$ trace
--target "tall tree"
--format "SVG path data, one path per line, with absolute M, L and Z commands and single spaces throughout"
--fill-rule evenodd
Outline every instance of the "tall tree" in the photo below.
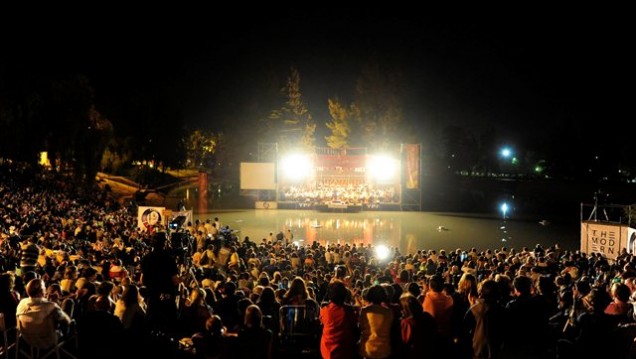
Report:
M 186 153 L 186 168 L 197 169 L 211 169 L 213 166 L 213 156 L 217 148 L 221 138 L 221 135 L 199 129 L 195 129 L 188 134 L 183 140 L 184 146 Z
M 290 69 L 289 76 L 286 85 L 282 91 L 285 101 L 281 109 L 273 110 L 269 117 L 273 127 L 277 132 L 277 137 L 279 146 L 282 150 L 303 149 L 309 151 L 314 151 L 316 125 L 303 100 L 300 90 L 300 75 L 297 69 L 293 65 Z
M 78 156 L 77 163 L 76 174 L 87 183 L 92 183 L 94 180 L 100 165 L 106 147 L 113 135 L 114 129 L 111 121 L 106 118 L 92 105 L 89 110 L 88 116 L 89 124 L 78 144 L 84 149 L 76 152 Z
M 331 135 L 325 137 L 328 146 L 333 149 L 345 149 L 349 147 L 349 136 L 351 132 L 351 111 L 346 108 L 336 99 L 328 99 L 328 106 L 331 119 L 330 121 L 326 123 L 326 127 L 331 131 Z
M 389 148 L 393 144 L 398 143 L 403 137 L 400 126 L 403 121 L 403 113 L 399 82 L 399 73 L 392 70 L 382 69 L 377 61 L 372 61 L 364 66 L 356 85 L 355 107 L 359 110 L 359 119 L 361 130 L 361 134 L 364 146 L 372 149 L 381 150 Z

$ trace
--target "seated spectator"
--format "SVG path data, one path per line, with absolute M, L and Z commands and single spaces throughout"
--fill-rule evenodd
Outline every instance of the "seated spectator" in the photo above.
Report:
M 611 288 L 611 293 L 612 301 L 604 310 L 605 314 L 620 316 L 622 316 L 621 321 L 627 320 L 627 315 L 632 305 L 629 302 L 630 291 L 626 284 L 618 283 L 614 283 Z
M 68 328 L 71 322 L 71 318 L 65 313 L 59 305 L 44 298 L 46 288 L 43 280 L 39 279 L 33 279 L 27 283 L 26 290 L 28 297 L 21 300 L 16 309 L 16 315 L 18 326 L 22 331 L 31 333 L 30 338 L 31 344 L 37 347 L 44 348 L 48 348 L 53 347 L 57 343 L 60 336 L 65 330 L 59 332 L 55 329 L 60 326 Z M 53 321 L 52 325 L 49 321 Z
M 223 325 L 222 319 L 217 315 L 212 315 L 206 322 L 204 331 L 196 333 L 192 336 L 192 340 L 197 356 L 207 359 L 220 359 L 228 357 L 230 342 L 233 336 L 229 335 Z
M 262 314 L 257 305 L 249 305 L 245 311 L 243 328 L 238 332 L 238 358 L 245 359 L 260 358 L 271 359 L 273 354 L 272 350 L 273 340 L 273 334 L 271 330 L 265 328 L 262 323 Z
M 12 273 L 4 273 L 0 275 L 0 313 L 3 313 L 5 318 L 5 326 L 8 328 L 14 328 L 16 325 L 16 317 L 15 315 L 18 304 L 20 300 L 20 295 L 14 288 L 15 278 Z

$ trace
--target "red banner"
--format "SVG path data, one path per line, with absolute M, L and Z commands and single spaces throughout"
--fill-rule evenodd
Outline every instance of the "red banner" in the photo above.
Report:
M 208 194 L 208 177 L 206 172 L 199 172 L 198 183 L 199 194 L 199 198 L 198 205 L 199 213 L 204 213 L 208 211 L 208 200 L 207 202 Z
M 419 189 L 419 181 L 420 171 L 419 167 L 420 159 L 420 144 L 406 144 L 406 189 Z

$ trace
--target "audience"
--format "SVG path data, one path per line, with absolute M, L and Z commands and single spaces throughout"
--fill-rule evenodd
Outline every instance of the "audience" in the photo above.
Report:
M 202 357 L 276 357 L 278 349 L 279 309 L 287 305 L 303 305 L 319 340 L 312 349 L 328 359 L 360 356 L 372 358 L 442 356 L 465 358 L 527 357 L 588 357 L 592 355 L 627 355 L 634 339 L 627 328 L 636 326 L 632 308 L 636 299 L 636 255 L 624 250 L 617 258 L 539 245 L 533 248 L 459 248 L 451 251 L 429 249 L 403 254 L 394 249 L 387 263 L 377 260 L 373 245 L 307 243 L 298 246 L 264 233 L 262 241 L 239 240 L 227 226 L 213 225 L 209 219 L 190 224 L 192 233 L 215 233 L 211 239 L 188 237 L 199 251 L 176 255 L 166 249 L 161 224 L 146 231 L 137 230 L 136 208 L 72 185 L 60 174 L 45 171 L 35 176 L 26 166 L 0 165 L 0 310 L 9 329 L 27 308 L 37 307 L 64 325 L 77 320 L 81 354 L 87 357 L 143 356 L 143 350 L 118 351 L 118 343 L 134 342 L 138 349 L 150 344 L 153 354 L 170 355 L 160 348 L 174 347 L 176 333 L 162 332 L 176 317 L 182 325 L 178 336 L 191 337 Z M 347 200 L 351 203 L 392 202 L 391 189 L 355 187 Z M 328 194 L 295 188 L 288 195 L 331 199 Z M 188 280 L 180 293 L 176 290 L 183 278 Z M 42 337 L 52 341 L 54 332 Z

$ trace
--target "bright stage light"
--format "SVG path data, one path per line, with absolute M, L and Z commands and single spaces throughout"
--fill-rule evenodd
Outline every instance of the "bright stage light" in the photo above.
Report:
M 292 154 L 283 158 L 280 163 L 283 176 L 288 180 L 297 181 L 309 178 L 312 172 L 313 166 L 310 156 L 302 154 Z
M 369 172 L 371 178 L 380 181 L 387 181 L 392 180 L 396 176 L 398 169 L 397 164 L 395 160 L 386 155 L 377 155 L 373 156 L 370 156 L 367 161 L 367 169 Z
M 375 253 L 378 260 L 382 261 L 386 259 L 390 256 L 391 251 L 387 246 L 383 245 L 379 245 L 375 247 Z

